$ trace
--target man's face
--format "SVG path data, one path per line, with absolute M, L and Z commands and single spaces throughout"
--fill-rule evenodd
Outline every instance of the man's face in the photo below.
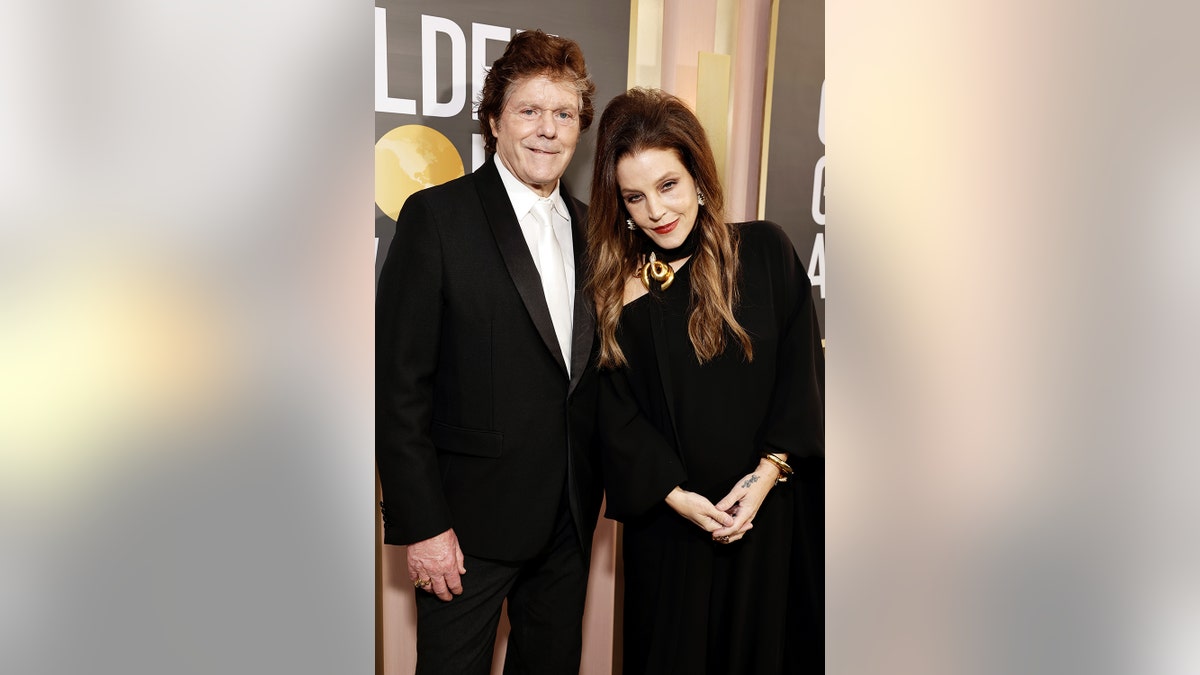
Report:
M 496 155 L 516 178 L 543 197 L 551 193 L 570 162 L 579 138 L 579 94 L 566 82 L 553 80 L 541 75 L 517 81 L 510 87 L 505 104 L 498 117 L 490 121 L 491 130 L 496 137 Z

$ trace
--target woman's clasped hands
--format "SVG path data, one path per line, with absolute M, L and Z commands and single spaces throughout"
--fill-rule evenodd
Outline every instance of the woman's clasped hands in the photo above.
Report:
M 714 540 L 724 543 L 730 543 L 740 540 L 753 526 L 753 520 L 761 505 L 779 477 L 779 468 L 764 459 L 754 471 L 738 480 L 731 491 L 713 507 L 732 516 L 732 522 L 727 525 L 711 531 Z
M 743 538 L 753 527 L 753 520 L 763 502 L 779 476 L 779 470 L 772 464 L 764 460 L 755 471 L 739 479 L 725 497 L 715 504 L 700 494 L 675 487 L 666 499 L 667 504 L 679 514 L 710 534 L 715 542 L 732 543 Z

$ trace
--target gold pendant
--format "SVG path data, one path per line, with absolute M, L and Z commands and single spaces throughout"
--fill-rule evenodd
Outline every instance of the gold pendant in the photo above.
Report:
M 641 270 L 641 279 L 648 292 L 650 289 L 650 279 L 652 278 L 661 284 L 661 290 L 666 290 L 674 282 L 674 272 L 670 265 L 655 259 L 653 252 L 650 261 L 645 264 Z

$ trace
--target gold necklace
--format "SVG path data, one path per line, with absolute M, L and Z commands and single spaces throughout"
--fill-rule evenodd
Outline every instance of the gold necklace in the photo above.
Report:
M 640 270 L 640 276 L 642 281 L 648 292 L 650 289 L 650 279 L 652 278 L 661 284 L 661 290 L 665 291 L 674 282 L 674 271 L 670 265 L 656 259 L 654 252 L 651 252 L 649 261 L 642 266 Z

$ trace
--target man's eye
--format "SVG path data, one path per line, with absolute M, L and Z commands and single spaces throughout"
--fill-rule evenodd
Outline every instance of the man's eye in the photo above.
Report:
M 557 114 L 557 118 L 562 121 L 568 121 L 574 118 L 573 114 L 567 111 L 559 111 Z
M 537 110 L 530 108 L 520 109 L 519 114 L 526 117 L 533 117 L 537 116 Z

